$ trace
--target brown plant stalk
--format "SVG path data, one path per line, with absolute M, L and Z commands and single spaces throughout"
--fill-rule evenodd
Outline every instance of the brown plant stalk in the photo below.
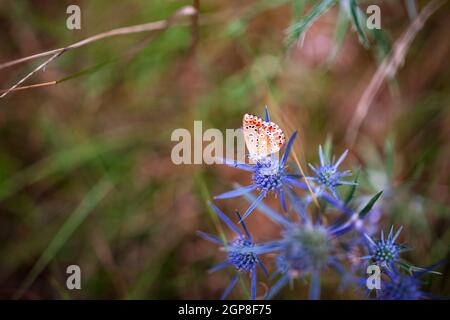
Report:
M 9 92 L 57 84 L 57 81 L 53 81 L 49 82 L 20 87 L 20 85 L 37 72 L 45 68 L 46 66 L 66 52 L 70 50 L 78 48 L 103 39 L 121 35 L 126 35 L 128 34 L 164 30 L 174 23 L 178 19 L 182 17 L 196 15 L 197 11 L 193 6 L 184 6 L 175 12 L 175 14 L 165 20 L 158 21 L 126 27 L 113 29 L 90 37 L 65 47 L 52 50 L 29 56 L 0 64 L 0 70 L 22 63 L 42 57 L 52 56 L 49 58 L 7 90 L 0 91 L 3 92 L 0 98 L 5 97 Z
M 423 9 L 398 40 L 394 44 L 390 53 L 379 66 L 365 90 L 358 103 L 353 116 L 348 127 L 346 134 L 345 139 L 349 145 L 353 145 L 356 139 L 363 122 L 368 113 L 370 107 L 381 88 L 386 78 L 391 77 L 396 73 L 398 69 L 403 63 L 407 52 L 412 42 L 417 34 L 431 15 L 447 1 L 445 0 L 433 0 L 426 6 Z

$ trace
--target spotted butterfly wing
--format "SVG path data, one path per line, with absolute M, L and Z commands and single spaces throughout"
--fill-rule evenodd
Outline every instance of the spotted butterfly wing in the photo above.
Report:
M 260 159 L 279 151 L 284 144 L 285 138 L 283 131 L 279 127 L 278 125 L 272 122 L 267 122 L 256 116 L 249 114 L 245 114 L 243 120 L 243 129 L 245 141 L 250 154 L 250 158 L 255 159 Z

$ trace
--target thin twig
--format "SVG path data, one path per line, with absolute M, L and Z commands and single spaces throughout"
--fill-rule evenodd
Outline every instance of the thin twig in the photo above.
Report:
M 4 92 L 0 97 L 1 98 L 5 97 L 9 92 L 14 91 L 25 81 L 34 74 L 45 67 L 54 60 L 69 50 L 81 47 L 94 42 L 107 38 L 120 35 L 153 31 L 166 29 L 173 21 L 180 17 L 196 15 L 197 10 L 191 6 L 185 6 L 180 9 L 172 16 L 166 20 L 159 21 L 143 24 L 115 29 L 95 35 L 86 39 L 80 41 L 66 47 L 52 50 L 11 61 L 6 63 L 0 64 L 0 70 L 8 67 L 34 59 L 51 55 L 51 57 L 28 74 L 13 86 Z
M 24 77 L 14 85 L 4 92 L 0 97 L 1 98 L 5 97 L 8 93 L 12 91 L 18 87 L 29 78 L 34 74 L 40 70 L 45 68 L 46 66 L 65 52 L 66 51 L 62 50 L 54 54 L 48 59 L 45 62 L 41 64 L 36 68 Z
M 51 55 L 61 51 L 66 50 L 77 48 L 102 39 L 114 36 L 135 33 L 145 32 L 158 30 L 166 28 L 167 20 L 162 20 L 154 22 L 115 29 L 95 35 L 85 39 L 63 48 L 60 48 L 44 52 L 32 55 L 22 58 L 7 62 L 0 65 L 0 70 L 21 63 L 31 60 Z M 189 16 L 195 14 L 195 9 L 191 6 L 185 6 L 178 10 L 172 17 L 172 18 L 184 16 Z
M 48 86 L 55 85 L 59 82 L 55 80 L 53 81 L 46 82 L 34 84 L 26 86 L 19 86 L 13 89 L 4 90 L 0 90 L 0 93 L 3 93 L 8 91 L 8 90 L 12 92 L 14 91 L 18 91 L 35 88 L 44 87 Z
M 399 67 L 403 64 L 407 51 L 416 35 L 422 28 L 424 24 L 433 13 L 447 1 L 445 0 L 434 0 L 426 6 L 403 34 L 395 43 L 391 52 L 380 65 L 366 88 L 357 105 L 355 113 L 351 120 L 347 130 L 345 139 L 349 145 L 353 145 L 356 139 L 361 126 L 368 113 L 370 107 L 386 78 L 394 75 Z

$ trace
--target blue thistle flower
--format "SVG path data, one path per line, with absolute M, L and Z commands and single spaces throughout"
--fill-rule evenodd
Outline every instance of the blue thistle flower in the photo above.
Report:
M 328 228 L 320 224 L 313 224 L 307 221 L 305 224 L 293 223 L 283 232 L 283 239 L 281 242 L 283 246 L 282 254 L 277 262 L 277 266 L 280 273 L 284 273 L 277 284 L 271 289 L 270 296 L 272 296 L 281 288 L 281 284 L 286 283 L 293 278 L 300 277 L 309 274 L 311 279 L 309 294 L 309 298 L 315 300 L 320 298 L 320 274 L 323 269 L 330 267 L 341 274 L 344 269 L 337 257 L 334 239 L 340 235 L 337 227 Z
M 313 181 L 320 186 L 319 189 L 319 194 L 323 192 L 326 188 L 332 193 L 335 198 L 339 199 L 338 193 L 336 188 L 341 185 L 356 185 L 356 183 L 347 181 L 341 179 L 345 177 L 351 176 L 351 171 L 349 170 L 341 172 L 337 170 L 338 168 L 345 158 L 349 150 L 345 150 L 344 152 L 336 162 L 326 159 L 322 149 L 321 145 L 319 145 L 319 150 L 320 166 L 316 167 L 315 168 L 312 164 L 308 164 L 316 176 L 314 177 L 307 177 L 307 179 Z
M 211 268 L 208 272 L 214 272 L 222 269 L 228 266 L 234 267 L 238 274 L 234 275 L 221 297 L 222 300 L 226 298 L 237 283 L 239 273 L 250 274 L 251 278 L 251 294 L 252 300 L 256 300 L 256 289 L 257 279 L 256 277 L 258 265 L 267 277 L 268 273 L 267 270 L 258 256 L 260 250 L 266 250 L 265 246 L 260 247 L 255 244 L 245 224 L 242 222 L 242 227 L 245 232 L 241 232 L 237 226 L 218 208 L 214 204 L 210 203 L 211 206 L 220 218 L 237 236 L 231 241 L 224 241 L 216 236 L 199 231 L 197 232 L 202 238 L 218 245 L 222 246 L 227 253 L 227 260 Z M 239 219 L 241 219 L 239 213 L 236 213 Z
M 431 266 L 424 268 L 419 268 L 410 266 L 409 271 L 410 274 L 404 274 L 400 273 L 396 270 L 391 271 L 387 271 L 387 274 L 389 281 L 385 282 L 381 290 L 377 290 L 377 299 L 384 300 L 416 300 L 429 298 L 433 298 L 432 294 L 421 290 L 422 281 L 419 280 L 419 277 L 425 274 L 432 273 L 440 275 L 440 273 L 434 270 L 441 265 L 446 260 L 444 260 Z M 441 297 L 433 297 L 437 299 Z
M 289 174 L 286 169 L 286 163 L 293 143 L 297 134 L 296 130 L 288 141 L 284 154 L 280 160 L 273 155 L 257 160 L 255 164 L 251 164 L 241 163 L 233 160 L 223 159 L 224 164 L 236 168 L 252 173 L 252 183 L 247 186 L 240 187 L 231 191 L 215 196 L 214 199 L 225 199 L 232 198 L 244 195 L 256 190 L 260 192 L 255 200 L 243 214 L 241 221 L 247 217 L 269 193 L 276 192 L 283 210 L 287 212 L 287 204 L 286 206 L 284 191 L 286 187 L 299 187 L 303 189 L 307 188 L 305 184 L 297 180 L 299 176 L 295 174 Z M 269 121 L 269 116 L 266 108 L 266 121 Z
M 294 225 L 284 232 L 285 258 L 288 263 L 290 270 L 299 272 L 312 272 L 316 270 L 320 270 L 327 265 L 332 248 L 331 240 L 325 227 L 318 225 L 307 224 L 305 225 Z
M 277 270 L 276 274 L 281 274 L 281 276 L 267 294 L 266 299 L 270 299 L 288 283 L 299 277 L 310 275 L 311 280 L 309 298 L 317 300 L 320 296 L 320 274 L 323 269 L 330 267 L 341 275 L 346 272 L 339 260 L 336 244 L 336 239 L 341 236 L 352 230 L 352 223 L 349 223 L 350 219 L 341 223 L 334 224 L 328 227 L 318 223 L 313 223 L 305 212 L 300 206 L 299 202 L 291 201 L 292 204 L 299 221 L 293 221 L 284 217 L 271 208 L 260 202 L 258 207 L 260 211 L 272 220 L 280 224 L 283 229 L 282 238 L 262 246 L 260 253 L 279 252 L 276 260 Z M 247 195 L 245 196 L 251 200 L 251 196 Z
M 235 267 L 239 272 L 245 272 L 247 273 L 252 271 L 255 267 L 258 262 L 257 257 L 254 253 L 243 253 L 248 249 L 254 246 L 251 240 L 244 238 L 238 238 L 229 243 L 228 249 L 228 259 Z
M 383 300 L 418 300 L 426 297 L 426 294 L 420 290 L 421 281 L 414 276 L 411 276 L 394 272 L 389 274 L 390 281 L 385 282 L 383 288 L 378 296 L 378 299 Z
M 358 174 L 353 182 L 343 179 L 352 175 L 350 171 L 339 171 L 339 167 L 347 156 L 348 150 L 344 151 L 336 161 L 325 154 L 319 145 L 320 166 L 309 165 L 315 176 L 305 177 L 300 176 L 295 165 L 290 170 L 286 163 L 297 134 L 295 131 L 288 141 L 284 152 L 280 160 L 277 153 L 262 157 L 252 157 L 252 164 L 225 159 L 223 164 L 249 172 L 251 176 L 251 185 L 239 186 L 233 190 L 216 196 L 215 199 L 224 199 L 242 196 L 249 200 L 249 206 L 242 217 L 237 213 L 243 232 L 221 211 L 214 204 L 210 204 L 221 220 L 235 233 L 235 237 L 229 240 L 201 232 L 198 234 L 203 238 L 220 246 L 226 254 L 226 260 L 208 270 L 214 272 L 231 266 L 236 272 L 220 298 L 225 299 L 236 285 L 241 273 L 251 277 L 251 298 L 256 299 L 257 270 L 259 266 L 267 277 L 267 271 L 260 259 L 261 255 L 271 253 L 276 255 L 276 281 L 264 298 L 270 299 L 289 283 L 299 278 L 309 280 L 309 299 L 320 299 L 321 272 L 331 269 L 339 274 L 342 288 L 352 284 L 368 293 L 367 264 L 372 262 L 383 268 L 383 281 L 381 290 L 376 291 L 376 299 L 413 300 L 431 296 L 420 290 L 421 283 L 415 270 L 422 274 L 431 270 L 414 267 L 400 257 L 402 252 L 409 250 L 405 245 L 396 243 L 403 227 L 394 232 L 393 225 L 386 238 L 382 229 L 380 239 L 375 240 L 372 236 L 377 229 L 382 213 L 383 204 L 376 204 L 381 195 L 382 190 L 372 197 L 358 212 L 352 202 L 356 190 Z M 265 215 L 279 225 L 281 229 L 280 238 L 259 244 L 254 242 L 243 220 L 257 207 Z M 283 215 L 264 204 L 263 199 L 270 193 L 277 194 L 284 212 L 288 211 L 286 201 L 288 199 L 294 214 Z M 343 216 L 336 217 L 329 215 L 324 217 L 321 202 L 317 203 L 316 197 L 330 205 Z M 342 185 L 353 185 L 347 196 L 342 200 L 338 188 Z M 312 217 L 307 210 L 314 201 L 318 204 L 317 216 Z M 299 178 L 305 178 L 311 181 L 311 185 L 301 182 Z M 270 120 L 266 106 L 266 121 Z M 299 195 L 294 187 L 302 189 Z M 410 272 L 402 275 L 398 270 Z M 345 258 L 346 264 L 341 263 Z
M 403 252 L 408 250 L 405 245 L 397 244 L 395 242 L 400 234 L 402 227 L 400 227 L 394 235 L 393 232 L 393 226 L 392 226 L 389 233 L 387 239 L 385 239 L 383 229 L 381 232 L 381 236 L 380 240 L 373 240 L 369 235 L 365 234 L 364 235 L 367 240 L 370 254 L 361 258 L 361 259 L 366 260 L 370 260 L 378 264 L 379 266 L 384 267 L 391 269 L 394 267 L 394 264 L 399 264 L 401 261 L 399 254 Z

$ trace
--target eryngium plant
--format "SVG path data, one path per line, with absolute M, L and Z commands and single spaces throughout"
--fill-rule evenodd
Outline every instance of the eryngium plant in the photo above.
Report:
M 405 244 L 399 242 L 402 225 L 395 230 L 392 225 L 386 238 L 379 217 L 383 201 L 377 202 L 381 197 L 382 190 L 364 202 L 360 199 L 367 199 L 365 195 L 356 196 L 357 183 L 359 174 L 352 178 L 351 170 L 339 171 L 339 167 L 343 165 L 348 151 L 344 151 L 336 162 L 330 155 L 330 145 L 326 146 L 325 151 L 319 146 L 319 165 L 310 167 L 312 174 L 304 177 L 298 174 L 302 170 L 288 160 L 297 131 L 293 133 L 287 144 L 280 161 L 270 155 L 252 164 L 240 163 L 224 158 L 224 164 L 250 173 L 251 184 L 244 187 L 237 185 L 235 189 L 215 197 L 215 199 L 225 199 L 243 196 L 247 199 L 250 205 L 243 216 L 236 212 L 236 223 L 211 202 L 210 205 L 221 221 L 235 234 L 234 238 L 229 240 L 202 232 L 198 234 L 203 238 L 220 246 L 226 255 L 226 260 L 211 268 L 210 273 L 229 267 L 235 269 L 235 274 L 220 298 L 225 299 L 238 282 L 240 276 L 249 277 L 251 299 L 257 299 L 257 269 L 261 269 L 269 283 L 269 289 L 259 295 L 266 300 L 276 296 L 280 290 L 298 279 L 302 279 L 301 284 L 309 286 L 309 299 L 320 299 L 321 285 L 321 276 L 324 271 L 333 271 L 340 280 L 340 288 L 352 286 L 360 291 L 362 297 L 380 299 L 415 299 L 430 298 L 429 294 L 420 290 L 421 281 L 416 278 L 421 274 L 432 272 L 434 268 L 416 268 L 400 257 L 403 252 L 409 250 Z M 265 242 L 255 242 L 243 220 L 252 212 L 258 212 L 266 216 L 279 226 L 280 232 L 278 237 Z M 367 287 L 367 268 L 374 265 L 380 269 L 381 286 L 374 291 Z M 281 210 L 275 210 L 264 203 L 266 196 L 273 192 L 279 197 Z M 271 276 L 261 259 L 265 256 L 275 257 Z M 342 186 L 346 186 L 347 192 L 343 194 Z M 266 121 L 270 117 L 266 109 Z M 261 168 L 274 168 L 268 171 Z M 378 238 L 376 230 L 380 232 Z M 239 223 L 243 231 L 238 227 Z

